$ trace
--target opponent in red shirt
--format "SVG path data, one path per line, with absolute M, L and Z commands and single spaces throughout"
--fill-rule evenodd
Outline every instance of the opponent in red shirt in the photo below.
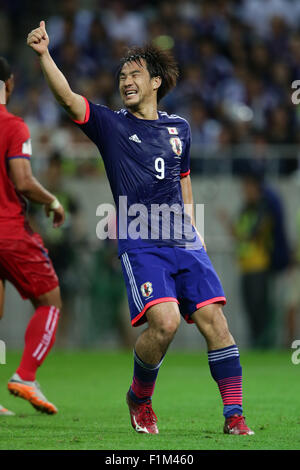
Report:
M 59 227 L 65 221 L 64 209 L 57 199 L 40 184 L 32 174 L 30 161 L 32 152 L 29 129 L 22 119 L 8 112 L 5 104 L 10 98 L 14 85 L 14 79 L 7 61 L 0 57 L 0 100 L 0 259 L 0 316 L 3 309 L 5 279 L 11 282 L 19 292 L 23 299 L 30 299 L 35 309 L 25 333 L 25 346 L 20 365 L 9 381 L 8 386 L 10 393 L 28 400 L 37 410 L 50 414 L 57 413 L 57 408 L 44 397 L 35 379 L 37 368 L 42 364 L 54 343 L 61 304 L 59 285 L 58 279 L 47 251 L 40 236 L 32 231 L 26 218 L 26 199 L 44 205 L 47 217 L 53 212 L 53 227 Z

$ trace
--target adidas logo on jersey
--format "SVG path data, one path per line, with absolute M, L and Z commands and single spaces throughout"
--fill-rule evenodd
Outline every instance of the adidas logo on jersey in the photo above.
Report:
M 131 136 L 130 135 L 129 140 L 135 141 L 133 142 L 141 143 L 141 141 L 135 133 L 134 135 Z

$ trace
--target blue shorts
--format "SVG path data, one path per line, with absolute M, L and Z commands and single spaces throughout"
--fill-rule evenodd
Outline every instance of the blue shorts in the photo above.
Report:
M 179 304 L 180 313 L 188 323 L 193 323 L 191 316 L 197 309 L 212 303 L 226 303 L 225 295 L 220 281 L 204 248 L 197 250 L 188 250 L 182 247 L 163 247 L 140 248 L 126 252 L 121 255 L 121 262 L 126 285 L 132 325 L 137 327 L 147 321 L 145 313 L 149 307 L 159 303 L 173 301 Z

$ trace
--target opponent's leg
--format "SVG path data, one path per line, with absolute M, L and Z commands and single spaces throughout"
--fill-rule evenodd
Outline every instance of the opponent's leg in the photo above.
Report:
M 137 432 L 146 433 L 159 433 L 156 424 L 157 419 L 152 409 L 151 402 L 159 369 L 165 354 L 175 334 L 180 323 L 180 314 L 176 302 L 167 302 L 152 306 L 146 313 L 148 322 L 148 327 L 141 334 L 137 340 L 134 353 L 134 371 L 132 384 L 127 394 L 127 401 L 130 412 L 132 426 Z
M 208 346 L 208 358 L 211 374 L 215 381 L 217 382 L 224 405 L 223 414 L 225 418 L 224 432 L 232 434 L 254 434 L 245 423 L 245 419 L 242 415 L 242 369 L 239 359 L 239 352 L 232 336 L 229 331 L 227 321 L 224 315 L 220 304 L 214 303 L 202 307 L 192 314 L 192 318 L 205 338 Z
M 57 412 L 56 407 L 45 398 L 40 389 L 38 384 L 35 380 L 36 373 L 38 368 L 44 361 L 51 349 L 55 341 L 55 335 L 58 322 L 61 303 L 59 287 L 35 299 L 30 299 L 36 309 L 27 327 L 25 335 L 25 345 L 21 361 L 17 370 L 8 383 L 8 388 L 11 393 L 26 399 L 38 410 L 46 413 L 53 414 Z

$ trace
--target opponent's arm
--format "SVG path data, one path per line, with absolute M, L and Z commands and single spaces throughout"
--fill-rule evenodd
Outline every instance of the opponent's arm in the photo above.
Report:
M 194 227 L 206 251 L 206 246 L 203 238 L 200 233 L 199 233 L 195 224 L 194 207 L 192 189 L 192 187 L 190 175 L 189 175 L 182 177 L 180 181 L 181 182 L 181 186 L 183 201 L 185 205 L 185 212 L 190 216 L 192 224 Z
M 30 201 L 39 203 L 45 205 L 45 211 L 48 218 L 51 212 L 54 212 L 53 223 L 53 227 L 58 227 L 63 224 L 65 217 L 64 210 L 62 206 L 56 198 L 56 197 L 43 187 L 33 175 L 31 167 L 30 160 L 23 158 L 14 158 L 9 160 L 9 175 L 14 184 L 16 189 Z
M 83 97 L 73 92 L 70 87 L 64 75 L 58 68 L 52 58 L 48 50 L 49 40 L 45 27 L 45 22 L 41 20 L 40 26 L 29 33 L 27 39 L 27 44 L 38 54 L 41 66 L 42 69 L 47 82 L 54 96 L 60 105 L 62 105 L 71 117 L 73 119 L 81 122 L 84 121 L 86 109 L 85 101 Z

